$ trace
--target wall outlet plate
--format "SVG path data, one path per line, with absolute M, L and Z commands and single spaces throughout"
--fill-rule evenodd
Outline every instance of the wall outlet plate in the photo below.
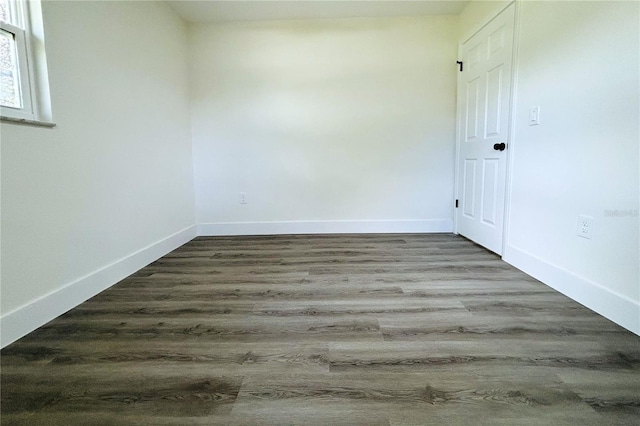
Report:
M 588 239 L 592 239 L 593 233 L 594 222 L 594 218 L 589 216 L 583 215 L 578 216 L 577 232 L 577 236 Z

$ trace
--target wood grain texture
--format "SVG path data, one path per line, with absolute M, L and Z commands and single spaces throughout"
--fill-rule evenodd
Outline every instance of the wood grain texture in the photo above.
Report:
M 640 417 L 640 338 L 605 319 L 501 261 L 499 257 L 458 236 L 444 234 L 396 235 L 309 235 L 249 237 L 203 237 L 195 239 L 1 351 L 1 424 L 184 425 L 325 424 L 568 425 L 638 424 Z

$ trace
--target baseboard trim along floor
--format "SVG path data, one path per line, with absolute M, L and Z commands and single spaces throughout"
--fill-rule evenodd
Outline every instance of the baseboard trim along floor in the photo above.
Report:
M 502 258 L 508 263 L 572 299 L 640 336 L 640 304 L 624 296 L 548 262 L 516 247 L 508 245 Z
M 326 234 L 389 233 L 450 233 L 454 230 L 452 220 L 442 219 L 444 220 L 355 220 L 325 221 L 276 221 L 254 222 L 234 222 L 202 223 L 198 225 L 198 236 L 264 235 L 313 234 Z
M 0 320 L 0 347 L 4 347 L 96 295 L 166 254 L 179 247 L 196 237 L 196 226 L 189 226 L 167 237 L 71 282 L 63 286 L 57 290 L 2 316 Z

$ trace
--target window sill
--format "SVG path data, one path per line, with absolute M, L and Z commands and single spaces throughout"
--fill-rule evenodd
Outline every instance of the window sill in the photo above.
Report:
M 56 123 L 42 121 L 25 119 L 8 117 L 6 116 L 0 116 L 0 121 L 9 123 L 18 124 L 29 125 L 39 127 L 52 128 L 56 126 Z

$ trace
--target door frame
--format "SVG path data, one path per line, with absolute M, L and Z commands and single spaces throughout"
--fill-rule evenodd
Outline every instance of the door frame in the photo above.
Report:
M 514 20 L 512 54 L 511 81 L 510 85 L 508 122 L 506 160 L 505 187 L 504 212 L 502 246 L 502 257 L 504 257 L 509 235 L 509 227 L 512 184 L 512 172 L 513 152 L 515 148 L 515 133 L 516 93 L 519 60 L 518 53 L 520 26 L 520 1 L 514 0 L 498 10 L 494 15 L 487 19 L 471 32 L 466 33 L 458 45 L 457 61 L 461 59 L 462 46 L 509 7 L 514 5 Z M 454 200 L 460 200 L 460 181 L 459 177 L 460 171 L 460 149 L 462 133 L 461 124 L 462 109 L 459 100 L 458 86 L 459 74 L 456 84 L 456 136 L 454 178 Z M 452 209 L 453 213 L 454 234 L 459 235 L 458 228 L 458 208 L 454 204 Z

